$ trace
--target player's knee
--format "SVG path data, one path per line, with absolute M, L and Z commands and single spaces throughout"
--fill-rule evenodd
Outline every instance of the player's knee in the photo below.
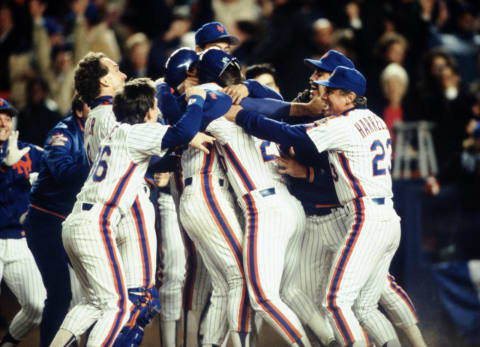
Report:
M 44 301 L 42 300 L 32 300 L 25 304 L 22 308 L 23 311 L 30 320 L 35 324 L 39 324 L 41 320 L 44 307 Z
M 352 309 L 359 322 L 361 323 L 368 320 L 369 316 L 377 309 L 377 305 L 359 304 L 355 304 Z

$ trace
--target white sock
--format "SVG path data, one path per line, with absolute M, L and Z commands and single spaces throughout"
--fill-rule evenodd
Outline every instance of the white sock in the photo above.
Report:
M 405 334 L 407 336 L 408 340 L 412 346 L 413 347 L 427 347 L 421 332 L 417 325 L 416 324 L 406 327 L 402 327 L 401 329 Z
M 161 321 L 160 324 L 161 331 L 162 347 L 176 347 L 176 342 L 177 332 L 176 328 L 177 324 L 177 321 Z
M 316 313 L 308 323 L 307 325 L 321 342 L 324 345 L 328 345 L 334 338 L 334 334 L 327 320 L 324 319 L 320 314 Z
M 50 347 L 66 347 L 68 346 L 75 341 L 75 336 L 69 331 L 61 328 L 57 333 L 54 338 L 51 344 L 50 343 Z

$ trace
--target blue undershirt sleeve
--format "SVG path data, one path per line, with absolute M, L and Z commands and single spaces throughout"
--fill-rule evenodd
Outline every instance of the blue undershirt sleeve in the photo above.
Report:
M 272 119 L 278 119 L 289 117 L 291 104 L 287 102 L 280 100 L 270 98 L 260 99 L 248 97 L 241 100 L 240 104 L 245 110 L 250 111 L 254 111 L 264 115 Z

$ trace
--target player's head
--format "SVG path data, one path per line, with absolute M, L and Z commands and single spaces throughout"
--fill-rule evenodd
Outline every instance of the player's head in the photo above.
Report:
M 102 53 L 94 52 L 90 52 L 79 62 L 75 72 L 74 82 L 76 91 L 85 103 L 90 104 L 99 96 L 104 95 L 112 95 L 124 85 L 127 76 L 121 72 L 118 65 L 114 61 L 107 57 Z
M 138 78 L 127 82 L 121 90 L 115 94 L 113 101 L 113 110 L 118 121 L 122 123 L 135 124 L 144 123 L 157 122 L 159 113 L 157 105 L 156 90 L 154 82 L 148 78 Z
M 239 39 L 235 36 L 228 33 L 227 30 L 223 24 L 219 22 L 210 22 L 203 25 L 196 31 L 195 36 L 195 48 L 197 52 L 201 52 L 209 48 L 214 47 L 225 51 L 229 53 L 231 52 L 231 46 L 235 46 L 239 43 Z
M 328 112 L 331 114 L 339 114 L 347 110 L 356 106 L 366 106 L 366 98 L 364 98 L 366 87 L 366 79 L 357 69 L 339 66 L 333 72 L 328 80 L 321 80 L 313 82 L 317 85 L 326 87 L 326 91 L 323 93 L 322 97 L 328 107 Z
M 319 60 L 309 59 L 304 59 L 304 64 L 313 69 L 313 74 L 309 77 L 311 82 L 318 80 L 327 80 L 331 74 L 338 66 L 342 66 L 350 68 L 354 68 L 355 67 L 352 61 L 344 55 L 337 51 L 332 49 L 325 53 Z
M 275 80 L 276 71 L 273 65 L 268 63 L 262 64 L 257 64 L 249 66 L 245 71 L 246 79 L 254 79 L 260 83 L 260 84 L 265 85 L 280 93 L 279 88 Z
M 198 66 L 198 75 L 200 84 L 214 82 L 223 87 L 225 87 L 229 85 L 241 83 L 243 79 L 240 69 L 240 64 L 236 58 L 221 50 L 216 48 L 210 48 L 200 55 Z
M 0 145 L 7 141 L 11 133 L 12 129 L 12 118 L 18 114 L 17 109 L 10 104 L 4 99 L 0 98 Z
M 178 92 L 182 92 L 181 85 L 187 77 L 195 74 L 195 70 L 198 59 L 198 55 L 194 50 L 187 48 L 179 48 L 171 54 L 166 63 L 165 82 L 172 88 L 178 91 Z
M 85 119 L 87 118 L 90 111 L 90 109 L 86 103 L 82 101 L 82 100 L 78 94 L 75 94 L 72 100 L 71 108 L 73 113 L 79 118 Z

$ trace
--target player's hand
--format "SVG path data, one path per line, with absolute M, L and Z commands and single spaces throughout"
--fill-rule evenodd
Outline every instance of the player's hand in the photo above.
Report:
M 209 154 L 209 150 L 205 147 L 206 144 L 210 144 L 213 145 L 215 138 L 200 132 L 195 135 L 195 136 L 191 141 L 189 144 L 190 147 L 198 149 L 206 153 L 207 154 Z
M 159 173 L 154 173 L 154 178 L 155 184 L 159 187 L 164 187 L 168 185 L 170 174 L 169 172 L 161 172 Z
M 249 95 L 248 88 L 243 84 L 236 84 L 238 85 L 234 85 L 228 86 L 222 89 L 222 93 L 223 92 L 227 94 L 231 97 L 234 104 L 239 104 L 243 99 Z
M 185 90 L 185 99 L 188 100 L 191 96 L 195 95 L 200 97 L 204 99 L 205 101 L 206 97 L 206 92 L 204 89 L 197 87 L 191 87 Z
M 6 155 L 3 161 L 3 164 L 10 167 L 17 163 L 30 149 L 30 147 L 26 147 L 20 150 L 18 147 L 18 141 L 19 131 L 12 131 L 8 139 L 8 145 L 6 151 Z
M 314 96 L 307 105 L 307 107 L 309 111 L 309 115 L 315 117 L 326 112 L 327 106 L 323 99 L 319 96 Z
M 231 107 L 224 116 L 226 119 L 232 122 L 234 122 L 236 121 L 236 117 L 239 111 L 243 109 L 241 106 L 236 105 L 232 105 Z
M 289 155 L 287 156 L 278 157 L 276 160 L 277 164 L 279 167 L 279 173 L 288 175 L 292 177 L 299 178 L 307 178 L 307 168 L 294 159 L 295 155 L 293 148 L 291 146 Z

